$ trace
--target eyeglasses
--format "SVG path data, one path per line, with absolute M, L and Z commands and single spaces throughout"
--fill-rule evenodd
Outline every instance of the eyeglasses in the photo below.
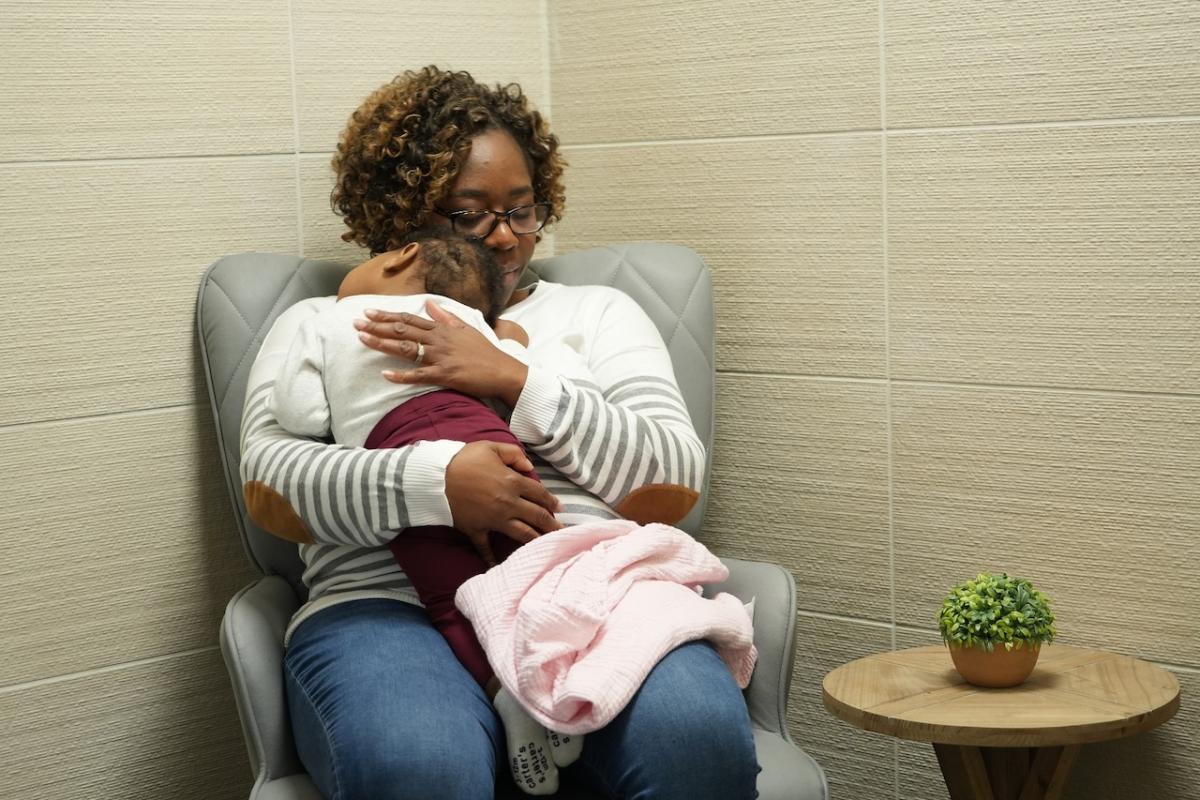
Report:
M 489 237 L 503 218 L 514 235 L 528 235 L 536 233 L 543 228 L 549 216 L 551 209 L 551 203 L 535 203 L 516 207 L 504 212 L 497 212 L 489 210 L 472 210 L 448 211 L 434 207 L 437 213 L 449 219 L 454 232 L 468 239 L 477 240 Z

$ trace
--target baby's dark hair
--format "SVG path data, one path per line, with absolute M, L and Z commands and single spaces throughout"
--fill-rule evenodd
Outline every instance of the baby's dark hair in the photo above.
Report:
M 445 229 L 424 228 L 408 233 L 400 243 L 400 248 L 412 242 L 420 245 L 421 257 L 427 266 L 426 292 L 445 296 L 479 310 L 489 326 L 494 326 L 503 307 L 503 288 L 499 269 L 490 251 L 479 242 L 468 240 Z

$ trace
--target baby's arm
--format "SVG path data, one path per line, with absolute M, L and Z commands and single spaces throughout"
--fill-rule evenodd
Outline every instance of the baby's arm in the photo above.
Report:
M 268 399 L 268 409 L 288 432 L 303 436 L 322 437 L 329 435 L 331 426 L 330 409 L 324 386 L 324 348 L 318 331 L 323 315 L 304 320 L 281 365 Z
M 463 450 L 463 443 L 447 441 L 425 442 L 393 449 L 369 450 L 334 445 L 293 434 L 280 423 L 267 405 L 282 363 L 303 322 L 327 306 L 327 298 L 302 301 L 284 311 L 268 332 L 248 376 L 241 434 L 241 474 L 247 510 L 256 523 L 276 536 L 293 541 L 369 547 L 385 545 L 395 537 L 395 530 L 420 525 L 451 525 L 453 518 L 445 493 L 446 466 Z

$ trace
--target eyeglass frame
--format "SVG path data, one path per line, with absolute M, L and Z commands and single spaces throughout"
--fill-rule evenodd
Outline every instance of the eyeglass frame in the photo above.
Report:
M 514 236 L 524 236 L 535 235 L 544 229 L 553 210 L 553 204 L 548 202 L 534 202 L 520 205 L 506 211 L 500 212 L 489 209 L 466 209 L 455 211 L 448 211 L 436 206 L 432 209 L 438 214 L 449 219 L 453 231 L 469 240 L 476 241 L 483 240 L 492 235 L 502 219 Z M 543 206 L 546 210 L 546 218 L 541 220 L 537 228 L 531 231 L 519 232 L 513 229 L 510 219 L 513 214 L 528 209 Z M 483 235 L 471 235 L 458 232 L 456 219 L 470 215 L 485 214 L 491 214 L 493 222 L 490 228 Z

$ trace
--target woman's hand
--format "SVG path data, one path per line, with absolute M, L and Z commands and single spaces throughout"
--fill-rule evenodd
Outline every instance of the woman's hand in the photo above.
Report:
M 517 445 L 485 441 L 478 441 L 466 444 L 450 462 L 445 475 L 446 496 L 450 506 L 454 527 L 468 537 L 488 566 L 497 564 L 489 540 L 489 532 L 497 531 L 522 544 L 562 527 L 553 514 L 560 506 L 559 501 L 539 482 L 519 473 L 532 471 L 532 464 Z
M 425 308 L 432 321 L 412 314 L 372 310 L 366 311 L 367 321 L 358 320 L 355 324 L 365 345 L 379 351 L 417 362 L 418 344 L 422 345 L 422 357 L 418 366 L 407 370 L 385 371 L 384 376 L 392 382 L 407 384 L 434 384 L 482 398 L 498 398 L 511 407 L 515 405 L 525 384 L 529 368 L 495 347 L 485 336 L 433 301 L 429 301 Z

